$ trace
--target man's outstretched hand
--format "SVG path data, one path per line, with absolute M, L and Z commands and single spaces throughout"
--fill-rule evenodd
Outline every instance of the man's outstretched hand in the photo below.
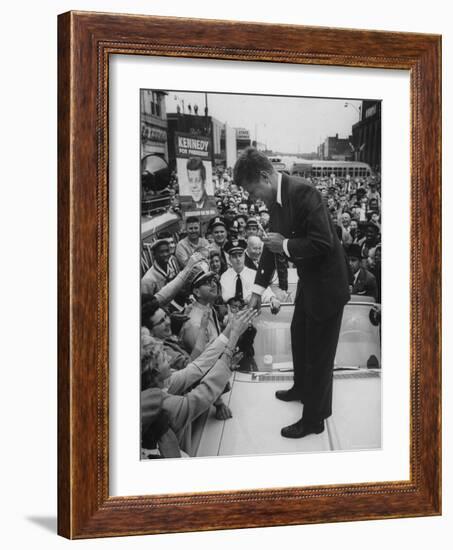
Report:
M 273 253 L 283 253 L 284 251 L 283 244 L 285 237 L 279 233 L 269 232 L 267 235 L 262 237 L 263 242 L 266 247 Z
M 248 305 L 249 309 L 254 309 L 259 312 L 261 308 L 261 296 L 258 294 L 252 293 L 252 295 L 249 301 Z
M 280 301 L 275 297 L 272 297 L 270 301 L 270 310 L 272 314 L 276 315 L 280 311 L 281 305 Z
M 233 417 L 232 412 L 230 408 L 224 403 L 223 402 L 215 406 L 216 407 L 215 418 L 218 420 L 226 420 Z

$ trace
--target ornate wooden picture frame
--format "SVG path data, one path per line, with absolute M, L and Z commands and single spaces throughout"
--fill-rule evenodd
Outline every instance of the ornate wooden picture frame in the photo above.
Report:
M 355 30 L 142 16 L 71 12 L 59 16 L 59 85 L 58 124 L 59 259 L 58 436 L 58 533 L 69 538 L 80 538 L 221 529 L 435 515 L 441 514 L 441 89 L 441 37 L 433 35 Z M 410 480 L 355 484 L 126 497 L 109 496 L 109 287 L 108 122 L 109 58 L 113 54 L 196 58 L 409 70 L 411 106 L 410 355 Z

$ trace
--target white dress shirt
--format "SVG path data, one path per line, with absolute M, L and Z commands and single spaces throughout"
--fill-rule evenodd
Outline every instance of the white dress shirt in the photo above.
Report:
M 237 272 L 232 268 L 230 268 L 223 273 L 220 279 L 223 302 L 226 302 L 235 296 L 236 290 Z M 256 274 L 256 271 L 246 267 L 245 266 L 239 275 L 242 283 L 243 294 L 243 298 L 246 303 L 250 300 L 252 292 L 254 292 L 254 282 Z M 262 295 L 263 303 L 270 302 L 271 298 L 276 296 L 269 287 L 267 289 L 263 289 Z
M 279 172 L 277 172 L 277 194 L 276 201 L 278 205 L 282 206 L 281 188 L 282 180 L 282 174 Z M 259 285 L 253 284 L 251 291 L 256 294 L 261 295 L 264 299 L 265 288 Z M 284 239 L 282 244 L 284 252 L 289 259 L 290 256 L 288 249 L 288 239 Z
M 281 190 L 282 176 L 282 175 L 279 171 L 277 174 L 278 179 L 277 182 L 277 198 L 276 200 L 278 205 L 282 206 Z M 287 257 L 289 258 L 290 256 L 288 249 L 288 239 L 283 240 L 283 249 Z

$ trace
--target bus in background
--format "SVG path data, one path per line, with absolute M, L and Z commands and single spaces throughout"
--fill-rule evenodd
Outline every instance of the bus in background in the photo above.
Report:
M 268 157 L 273 166 L 275 170 L 279 172 L 285 171 L 289 170 L 286 164 L 281 157 L 274 156 L 270 156 Z
M 353 161 L 316 160 L 303 160 L 299 159 L 292 165 L 290 173 L 291 175 L 303 177 L 330 177 L 332 174 L 336 177 L 344 177 L 348 176 L 353 177 L 367 177 L 373 175 L 372 171 L 369 165 L 365 162 Z

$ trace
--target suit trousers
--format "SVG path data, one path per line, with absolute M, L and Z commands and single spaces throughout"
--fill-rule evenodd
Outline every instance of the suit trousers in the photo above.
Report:
M 335 314 L 326 319 L 319 321 L 308 315 L 304 309 L 303 292 L 299 282 L 291 328 L 291 338 L 294 372 L 294 388 L 300 396 L 301 401 L 304 405 L 303 414 L 304 419 L 311 422 L 317 422 L 329 417 L 332 413 L 333 368 L 340 331 L 344 306 L 339 309 Z

